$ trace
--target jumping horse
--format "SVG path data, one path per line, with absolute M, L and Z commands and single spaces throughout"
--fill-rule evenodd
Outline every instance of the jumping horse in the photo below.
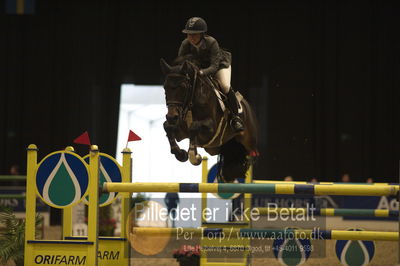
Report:
M 199 74 L 199 67 L 187 60 L 180 64 L 171 66 L 167 64 L 165 60 L 161 58 L 160 65 L 165 77 L 164 87 L 167 109 L 166 119 L 164 126 L 171 149 L 171 153 L 175 155 L 176 159 L 182 162 L 189 160 L 193 165 L 200 165 L 202 158 L 197 152 L 197 147 L 202 147 L 211 155 L 219 155 L 219 181 L 232 182 L 237 178 L 244 178 L 252 160 L 249 155 L 257 154 L 257 145 L 258 131 L 256 118 L 252 109 L 248 102 L 236 91 L 236 95 L 239 101 L 239 112 L 245 126 L 245 131 L 235 132 L 230 125 L 229 112 L 224 103 L 225 95 L 216 89 L 219 85 L 217 80 Z M 186 138 L 190 140 L 188 152 L 180 148 L 176 142 Z

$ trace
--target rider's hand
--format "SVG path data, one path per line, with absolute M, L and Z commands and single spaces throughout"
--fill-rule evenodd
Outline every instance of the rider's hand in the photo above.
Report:
M 203 70 L 200 70 L 199 73 L 200 76 L 204 76 L 204 74 Z

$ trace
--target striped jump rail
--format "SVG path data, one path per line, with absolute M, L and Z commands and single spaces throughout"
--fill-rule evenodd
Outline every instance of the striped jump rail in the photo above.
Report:
M 368 217 L 399 217 L 399 211 L 386 210 L 382 209 L 358 209 L 336 208 L 275 208 L 259 207 L 254 209 L 261 215 L 266 215 L 270 214 L 272 215 L 276 214 L 283 215 L 304 215 L 327 216 L 345 216 Z
M 292 195 L 296 194 L 303 195 L 339 195 L 362 196 L 382 196 L 397 195 L 400 186 L 390 185 L 373 186 L 357 185 L 329 185 L 307 184 L 243 184 L 209 183 L 115 183 L 105 182 L 103 185 L 103 192 L 128 192 L 132 193 L 141 192 L 172 192 L 195 193 L 242 193 L 265 194 L 283 194 Z
M 269 180 L 253 180 L 254 185 L 255 184 L 297 184 L 324 185 L 360 185 L 377 186 L 381 186 L 394 185 L 399 186 L 399 183 L 365 183 L 349 182 L 343 183 L 345 182 L 317 182 L 297 181 L 289 181 Z
M 189 235 L 195 237 L 221 238 L 225 239 L 242 238 L 250 238 L 260 240 L 264 240 L 290 238 L 302 239 L 321 240 L 355 240 L 378 241 L 399 241 L 399 232 L 367 231 L 355 231 L 333 230 L 305 229 L 265 229 L 243 228 L 179 228 L 167 228 L 145 227 L 135 227 L 131 229 L 131 234 L 151 236 L 173 236 L 177 238 Z

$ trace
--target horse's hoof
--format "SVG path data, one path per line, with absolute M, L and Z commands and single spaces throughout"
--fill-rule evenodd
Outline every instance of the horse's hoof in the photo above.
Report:
M 192 153 L 191 155 L 189 151 L 189 161 L 190 159 L 191 164 L 196 166 L 201 164 L 202 160 L 202 156 L 198 154 L 197 154 L 193 156 L 193 155 Z
M 188 154 L 185 150 L 181 149 L 176 153 L 175 152 L 175 156 L 178 161 L 182 162 L 186 162 L 188 159 Z

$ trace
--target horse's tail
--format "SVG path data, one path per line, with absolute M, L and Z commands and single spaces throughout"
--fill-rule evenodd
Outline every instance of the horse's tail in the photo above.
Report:
M 240 143 L 233 137 L 231 140 L 224 144 L 221 148 L 219 159 L 219 176 L 223 181 L 228 182 L 233 182 L 237 178 L 245 178 L 246 173 L 250 165 L 249 161 L 247 157 L 248 153 L 244 146 Z

